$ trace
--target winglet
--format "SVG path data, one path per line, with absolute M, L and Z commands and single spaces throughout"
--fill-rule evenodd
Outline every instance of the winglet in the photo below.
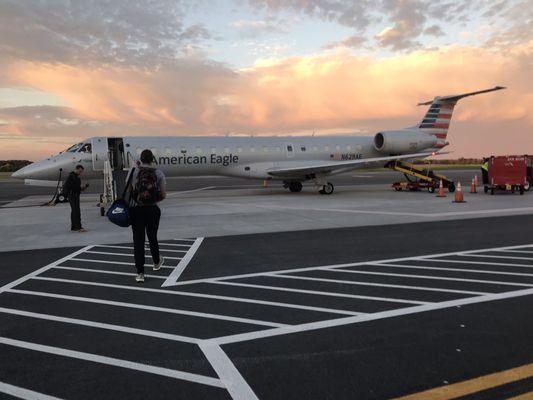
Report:
M 418 103 L 418 106 L 424 105 L 428 105 L 432 104 L 435 100 L 439 100 L 447 102 L 451 102 L 454 103 L 463 98 L 466 97 L 479 94 L 495 91 L 499 90 L 506 89 L 506 87 L 499 86 L 495 86 L 494 88 L 487 89 L 479 91 L 472 92 L 458 95 L 444 96 L 439 96 L 435 97 L 435 99 L 430 101 Z

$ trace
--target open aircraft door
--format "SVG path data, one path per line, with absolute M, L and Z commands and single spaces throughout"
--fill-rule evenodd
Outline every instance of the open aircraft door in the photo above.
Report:
M 91 141 L 92 149 L 92 155 L 93 169 L 96 171 L 104 171 L 104 165 L 105 161 L 108 161 L 109 154 L 108 153 L 108 141 L 106 137 L 93 137 Z

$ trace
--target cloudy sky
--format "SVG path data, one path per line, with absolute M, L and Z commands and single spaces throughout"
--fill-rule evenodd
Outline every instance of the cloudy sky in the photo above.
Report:
M 533 0 L 199 0 L 194 1 L 166 0 L 0 0 L 0 159 L 25 158 L 34 160 L 57 152 L 80 139 L 92 136 L 127 135 L 210 135 L 317 134 L 350 133 L 356 135 L 373 134 L 381 129 L 407 127 L 418 121 L 425 111 L 415 104 L 435 97 L 502 85 L 508 90 L 463 100 L 456 109 L 449 137 L 453 157 L 533 152 Z

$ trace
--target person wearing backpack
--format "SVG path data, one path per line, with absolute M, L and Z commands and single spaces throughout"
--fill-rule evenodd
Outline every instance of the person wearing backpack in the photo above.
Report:
M 161 213 L 158 203 L 166 198 L 166 178 L 162 171 L 152 166 L 154 159 L 153 152 L 147 149 L 141 152 L 140 158 L 140 162 L 137 163 L 137 167 L 133 169 L 130 190 L 130 214 L 134 246 L 134 256 L 137 273 L 136 282 L 144 282 L 145 247 L 145 233 L 148 238 L 150 250 L 153 262 L 153 270 L 158 271 L 164 263 L 164 258 L 160 254 L 157 235 Z

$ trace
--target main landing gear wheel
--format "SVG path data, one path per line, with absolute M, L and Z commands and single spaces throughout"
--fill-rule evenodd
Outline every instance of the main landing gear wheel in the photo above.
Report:
M 328 182 L 323 186 L 321 190 L 319 190 L 319 193 L 322 194 L 330 195 L 331 194 L 334 192 L 334 185 Z
M 303 187 L 302 183 L 297 181 L 293 181 L 288 184 L 288 189 L 289 187 L 290 192 L 301 192 Z

